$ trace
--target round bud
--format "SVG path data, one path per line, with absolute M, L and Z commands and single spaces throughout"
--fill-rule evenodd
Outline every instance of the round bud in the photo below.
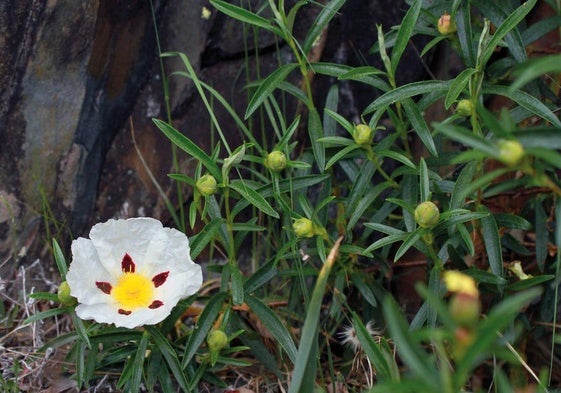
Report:
M 204 196 L 209 196 L 215 193 L 217 189 L 217 182 L 215 178 L 211 175 L 209 174 L 205 174 L 197 180 L 196 185 L 197 190 Z
M 506 165 L 509 166 L 513 166 L 517 164 L 521 161 L 525 154 L 524 149 L 521 143 L 515 140 L 503 140 L 498 140 L 498 149 L 499 147 L 498 159 Z
M 471 116 L 473 112 L 473 104 L 471 100 L 467 99 L 463 99 L 458 102 L 458 103 L 456 107 L 456 114 L 465 117 Z
M 463 292 L 457 292 L 451 298 L 448 306 L 452 320 L 460 326 L 467 327 L 472 327 L 479 321 L 481 309 L 481 305 L 478 296 Z
M 209 333 L 206 340 L 210 352 L 218 352 L 224 348 L 228 345 L 228 338 L 225 332 L 221 330 L 214 330 Z
M 57 294 L 58 298 L 58 299 L 62 305 L 67 306 L 72 306 L 76 304 L 76 300 L 77 299 L 72 296 L 71 297 L 71 292 L 69 284 L 65 281 L 64 281 L 59 285 Z
M 427 201 L 422 203 L 417 206 L 414 212 L 414 218 L 418 225 L 423 228 L 430 228 L 434 226 L 438 222 L 440 217 L 440 213 L 438 208 L 432 201 Z
M 446 12 L 439 18 L 437 28 L 441 35 L 448 35 L 456 32 L 457 31 L 457 27 L 455 22 L 452 18 L 451 15 Z
M 286 167 L 287 161 L 286 155 L 280 151 L 273 151 L 269 153 L 265 161 L 265 165 L 274 172 L 280 172 Z
M 365 146 L 370 145 L 372 142 L 374 134 L 372 130 L 368 125 L 364 124 L 359 124 L 355 126 L 354 131 L 353 139 L 358 145 Z
M 293 224 L 293 229 L 295 233 L 298 237 L 305 238 L 309 238 L 315 236 L 315 230 L 313 222 L 307 218 L 298 218 Z

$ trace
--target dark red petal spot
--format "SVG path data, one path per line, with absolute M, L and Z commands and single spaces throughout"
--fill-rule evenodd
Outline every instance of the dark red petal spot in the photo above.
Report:
M 122 271 L 125 273 L 134 273 L 135 271 L 135 264 L 132 259 L 128 253 L 126 253 L 123 258 L 122 261 Z
M 122 309 L 118 309 L 118 313 L 122 315 L 127 315 L 127 316 L 131 314 L 133 312 L 131 311 Z
M 149 306 L 150 309 L 156 309 L 162 306 L 163 306 L 163 302 L 159 300 L 154 300 Z
M 104 293 L 109 295 L 110 294 L 112 289 L 112 285 L 110 283 L 106 282 L 102 282 L 96 281 L 95 283 L 98 289 L 99 289 Z
M 152 281 L 153 283 L 156 288 L 164 284 L 167 279 L 168 275 L 169 275 L 169 271 L 168 271 L 157 274 L 152 279 Z

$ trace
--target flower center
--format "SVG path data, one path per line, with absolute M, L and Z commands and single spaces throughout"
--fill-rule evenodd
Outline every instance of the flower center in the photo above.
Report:
M 123 309 L 128 310 L 144 307 L 148 307 L 152 302 L 154 294 L 154 285 L 151 279 L 143 275 L 136 273 L 124 273 L 119 279 L 116 285 L 112 289 L 111 294 Z

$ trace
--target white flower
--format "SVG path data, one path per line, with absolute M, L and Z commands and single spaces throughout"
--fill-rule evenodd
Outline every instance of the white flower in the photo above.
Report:
M 362 344 L 358 338 L 357 334 L 353 325 L 349 326 L 345 326 L 339 334 L 341 344 L 348 346 L 355 352 L 357 352 L 362 349 Z M 369 335 L 373 337 L 382 335 L 379 330 L 374 329 L 374 321 L 369 321 L 365 327 Z
M 150 218 L 133 218 L 125 220 L 110 220 L 104 223 L 97 224 L 90 230 L 89 239 L 79 238 L 73 241 L 71 249 L 73 258 L 66 277 L 71 290 L 71 295 L 77 298 L 79 304 L 76 308 L 77 315 L 83 319 L 93 319 L 100 323 L 113 323 L 117 326 L 130 328 L 158 323 L 167 317 L 179 300 L 197 292 L 203 282 L 201 268 L 191 260 L 188 238 L 181 231 L 163 227 L 160 221 Z

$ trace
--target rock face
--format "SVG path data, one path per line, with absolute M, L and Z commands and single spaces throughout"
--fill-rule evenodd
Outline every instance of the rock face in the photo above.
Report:
M 159 51 L 178 51 L 186 54 L 201 79 L 215 88 L 243 114 L 247 100 L 245 83 L 267 75 L 281 62 L 291 61 L 290 51 L 271 34 L 258 34 L 216 11 L 204 0 L 93 0 L 85 2 L 70 0 L 3 0 L 0 4 L 0 167 L 0 262 L 37 257 L 44 246 L 45 232 L 60 238 L 84 235 L 93 222 L 110 218 L 149 215 L 166 221 L 171 217 L 164 203 L 164 196 L 177 206 L 189 198 L 188 190 L 177 200 L 176 186 L 166 175 L 171 172 L 192 170 L 195 164 L 183 155 L 174 163 L 171 145 L 152 123 L 151 119 L 172 117 L 174 125 L 203 147 L 209 149 L 212 142 L 208 113 L 188 77 L 170 75 L 185 68 L 178 58 L 165 58 L 160 62 Z M 328 28 L 324 49 L 316 55 L 320 60 L 353 65 L 379 63 L 368 51 L 376 41 L 375 25 L 382 22 L 387 28 L 400 22 L 404 7 L 398 7 L 393 0 L 349 0 Z M 358 86 L 342 85 L 348 100 L 345 115 L 352 119 L 375 97 L 373 92 Z M 234 148 L 243 139 L 226 112 L 216 103 L 215 113 Z M 296 35 L 306 32 L 321 8 L 311 3 L 301 8 L 295 31 Z M 321 109 L 327 88 L 335 82 L 329 78 L 317 78 L 314 82 L 316 105 Z M 414 80 L 423 73 L 420 61 L 411 53 L 405 80 Z M 258 10 L 261 4 L 256 0 L 251 6 Z

